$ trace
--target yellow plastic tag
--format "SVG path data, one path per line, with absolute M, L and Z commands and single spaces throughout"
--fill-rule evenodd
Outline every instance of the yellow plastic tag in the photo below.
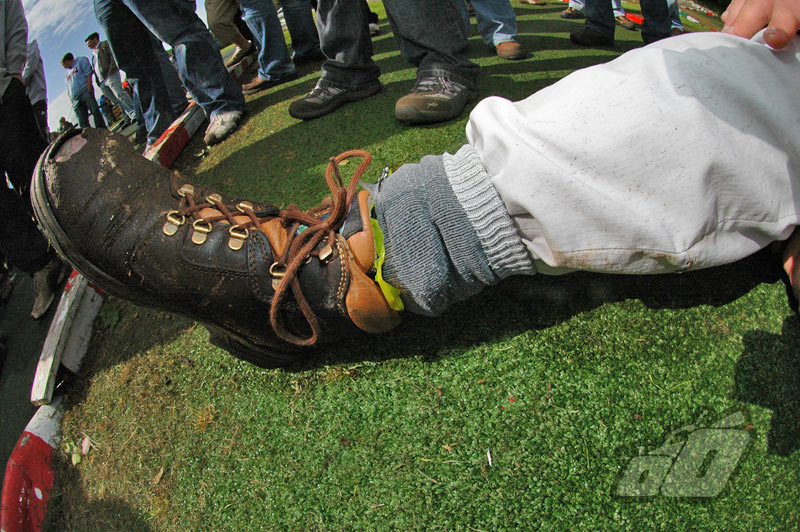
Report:
M 382 278 L 382 268 L 385 258 L 384 236 L 377 220 L 370 218 L 370 222 L 372 227 L 374 238 L 377 258 L 375 262 L 376 271 L 375 280 L 378 284 L 387 302 L 392 309 L 398 311 L 403 311 L 404 307 L 399 290 L 391 285 Z

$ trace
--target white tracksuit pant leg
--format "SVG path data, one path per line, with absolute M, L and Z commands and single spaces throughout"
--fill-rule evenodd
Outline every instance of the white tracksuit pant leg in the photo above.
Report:
M 482 101 L 471 114 L 466 133 L 519 231 L 538 271 L 557 274 L 575 269 L 616 273 L 658 273 L 719 265 L 743 258 L 775 240 L 786 239 L 800 220 L 800 40 L 796 37 L 787 51 L 772 51 L 760 41 L 709 33 L 692 33 L 632 51 L 609 63 L 581 70 L 518 103 L 495 97 Z

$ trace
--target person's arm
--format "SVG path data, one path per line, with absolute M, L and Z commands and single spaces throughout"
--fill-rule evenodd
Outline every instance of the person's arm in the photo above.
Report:
M 28 28 L 23 9 L 20 0 L 9 0 L 3 3 L 6 25 L 5 31 L 6 73 L 24 83 L 21 73 L 24 67 L 27 54 L 27 32 Z
M 785 47 L 800 28 L 800 1 L 796 0 L 733 0 L 726 11 L 722 15 L 722 19 L 725 24 L 723 32 L 743 37 L 749 38 L 767 25 L 767 29 L 764 35 L 765 42 L 772 47 L 778 49 Z
M 103 80 L 110 74 L 112 58 L 110 47 L 106 41 L 102 41 L 98 47 L 97 59 L 99 67 L 100 75 Z
M 40 52 L 37 44 L 34 40 L 29 48 L 24 68 L 22 72 L 22 80 L 26 87 L 27 87 L 40 61 Z
M 93 88 L 92 78 L 93 70 L 88 60 L 84 57 L 77 58 L 78 68 L 78 74 L 85 78 L 88 90 L 92 94 L 94 93 Z

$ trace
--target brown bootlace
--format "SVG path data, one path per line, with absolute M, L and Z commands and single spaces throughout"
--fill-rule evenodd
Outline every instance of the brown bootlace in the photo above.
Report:
M 318 320 L 302 291 L 297 275 L 301 266 L 313 255 L 323 260 L 332 255 L 333 248 L 338 248 L 340 254 L 344 252 L 337 236 L 356 194 L 358 183 L 371 160 L 371 154 L 362 150 L 350 150 L 331 158 L 325 173 L 326 181 L 331 192 L 330 201 L 304 212 L 292 204 L 277 215 L 283 227 L 287 229 L 288 241 L 284 252 L 268 270 L 274 278 L 281 278 L 274 292 L 270 309 L 270 324 L 277 335 L 285 341 L 300 346 L 312 346 L 318 341 L 321 331 Z M 250 230 L 260 230 L 261 224 L 276 216 L 259 217 L 248 202 L 240 202 L 234 211 L 224 205 L 219 196 L 212 195 L 207 197 L 205 202 L 197 203 L 191 192 L 185 192 L 177 211 L 172 211 L 178 218 L 189 217 L 210 224 L 224 220 L 231 225 L 230 231 L 246 232 Z M 309 337 L 298 336 L 287 330 L 282 322 L 280 310 L 289 289 L 311 330 Z M 339 167 L 342 161 L 356 157 L 363 158 L 346 187 L 343 182 Z M 199 213 L 206 208 L 217 209 L 222 214 L 210 216 Z M 234 216 L 248 215 L 249 221 L 239 224 Z M 314 250 L 323 239 L 327 239 L 322 249 L 324 253 Z M 298 233 L 302 225 L 307 227 Z M 344 264 L 345 258 L 339 257 Z

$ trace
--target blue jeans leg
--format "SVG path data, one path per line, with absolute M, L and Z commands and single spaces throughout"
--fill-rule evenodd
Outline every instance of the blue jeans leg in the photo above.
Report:
M 159 51 L 166 56 L 162 45 L 123 2 L 123 0 L 94 0 L 95 15 L 109 42 L 118 65 L 126 73 L 134 91 L 134 105 L 140 108 L 148 134 L 147 143 L 153 144 L 171 124 L 175 117 L 170 100 L 168 88 L 161 70 L 157 55 Z
M 175 66 L 170 59 L 161 42 L 151 34 L 151 41 L 158 63 L 160 73 L 166 87 L 167 95 L 173 116 L 177 118 L 186 108 L 189 105 L 186 97 L 186 90 L 179 76 Z
M 88 119 L 88 110 L 83 104 L 79 97 L 72 101 L 72 107 L 78 121 L 78 126 L 81 128 L 85 128 L 90 127 Z
M 290 58 L 276 10 L 272 0 L 241 0 L 240 3 L 244 19 L 260 46 L 258 58 L 258 77 L 264 80 L 275 80 L 288 76 L 296 70 Z
M 195 13 L 195 2 L 191 0 L 162 0 L 155 2 L 148 0 L 123 0 L 125 4 L 155 36 L 172 47 L 178 70 L 187 88 L 209 117 L 221 112 L 244 110 L 244 98 L 240 89 L 225 68 L 222 58 L 209 31 Z
M 485 44 L 492 46 L 496 46 L 504 42 L 515 41 L 518 31 L 516 17 L 509 0 L 472 0 L 472 4 L 475 10 L 477 23 L 479 31 Z
M 292 44 L 293 53 L 299 57 L 315 53 L 320 49 L 320 39 L 314 21 L 312 13 L 312 8 L 310 0 L 279 0 L 280 4 L 283 9 L 283 13 L 287 28 L 289 32 Z
M 317 19 L 321 50 L 328 59 L 323 63 L 320 84 L 330 84 L 341 88 L 353 90 L 375 85 L 380 77 L 380 70 L 372 59 L 372 43 L 368 28 L 367 7 L 363 0 L 318 0 Z
M 94 117 L 95 128 L 106 128 L 105 122 L 99 107 L 93 95 L 88 90 L 83 92 L 76 98 L 77 106 L 73 102 L 73 107 L 78 115 L 79 109 L 81 109 L 83 114 L 83 120 L 87 125 L 81 125 L 81 127 L 88 127 L 88 112 Z M 81 120 L 81 116 L 79 116 L 79 124 Z

